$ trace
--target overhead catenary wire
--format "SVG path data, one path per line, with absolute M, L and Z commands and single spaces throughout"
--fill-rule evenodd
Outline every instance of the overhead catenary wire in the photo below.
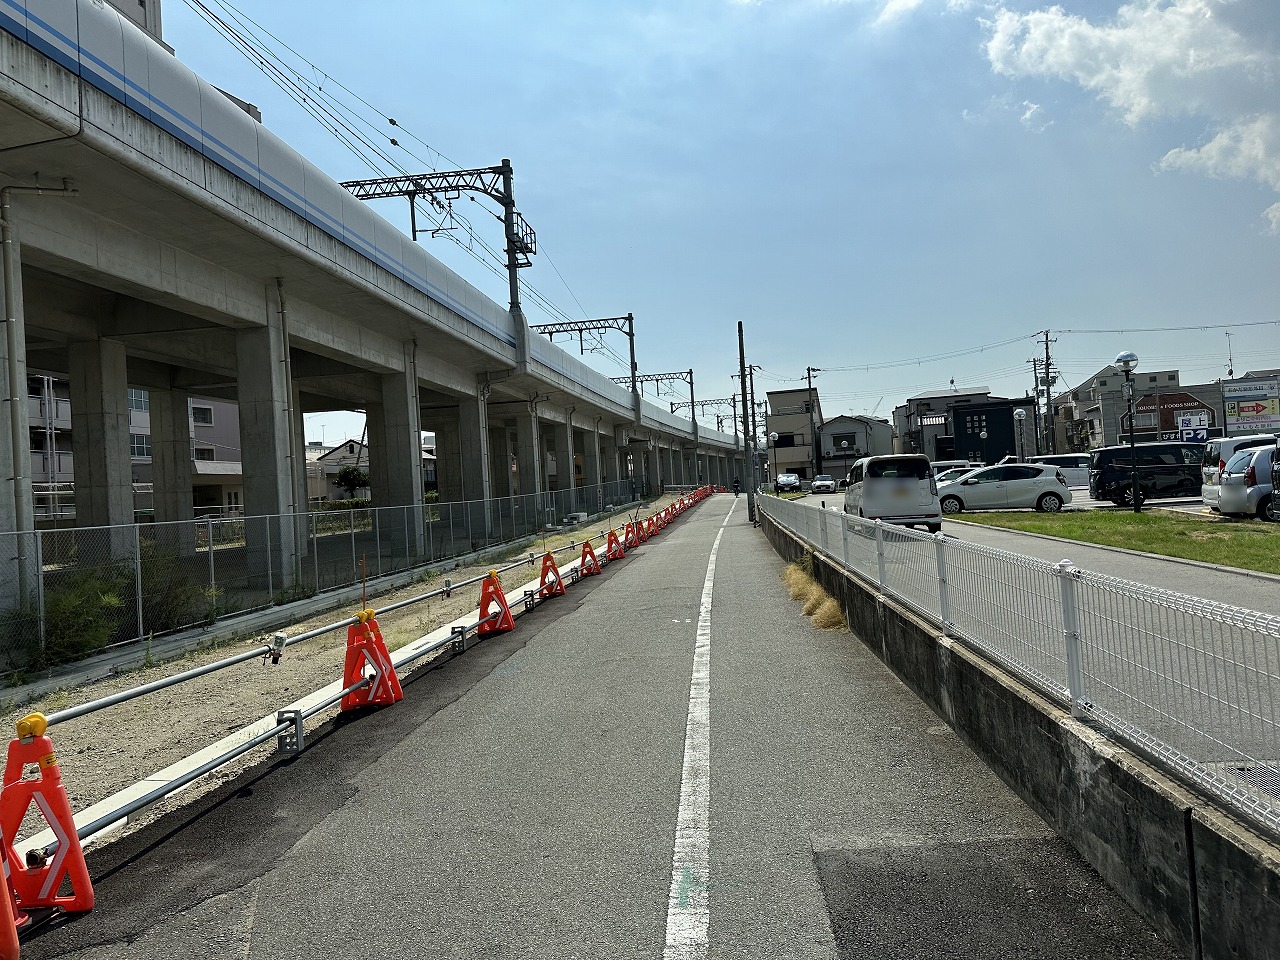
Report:
M 274 33 L 225 0 L 184 0 L 185 4 L 256 67 L 378 177 L 411 172 L 404 159 L 409 158 L 434 171 L 442 160 L 454 167 L 462 166 L 307 58 Z M 488 243 L 464 216 L 428 205 L 419 208 L 435 230 L 498 278 L 506 279 L 505 256 Z M 533 304 L 554 319 L 572 319 L 568 313 L 522 277 L 518 282 Z M 598 336 L 594 347 L 623 369 L 630 365 Z M 421 157 L 405 144 L 405 138 L 422 145 L 435 159 Z M 580 310 L 580 302 L 557 267 L 551 265 Z M 446 225 L 448 218 L 461 223 L 465 240 Z M 364 109 L 359 109 L 329 90 L 331 86 Z M 273 42 L 294 57 L 296 64 L 275 49 Z M 369 121 L 368 112 L 377 113 L 379 124 Z M 399 136 L 391 136 L 386 129 L 393 129 Z

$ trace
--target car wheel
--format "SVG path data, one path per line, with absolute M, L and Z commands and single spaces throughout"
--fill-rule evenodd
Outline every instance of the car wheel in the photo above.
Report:
M 948 496 L 943 498 L 940 502 L 941 509 L 944 514 L 955 514 L 961 512 L 963 508 L 963 503 L 958 497 L 952 496 Z
M 1273 497 L 1269 495 L 1262 498 L 1259 503 L 1257 509 L 1257 517 L 1261 520 L 1274 522 L 1280 519 L 1280 510 L 1273 510 Z
M 1129 507 L 1133 507 L 1133 499 L 1132 488 L 1126 488 L 1123 492 L 1120 499 L 1119 505 Z M 1140 506 L 1147 498 L 1146 492 L 1139 488 L 1138 497 L 1138 502 Z
M 1056 494 L 1052 493 L 1046 493 L 1040 497 L 1036 504 L 1036 510 L 1041 512 L 1056 513 L 1061 511 L 1063 504 L 1062 498 Z
M 928 532 L 932 534 L 936 534 L 941 532 L 942 526 L 939 522 L 938 524 L 930 524 L 926 525 Z

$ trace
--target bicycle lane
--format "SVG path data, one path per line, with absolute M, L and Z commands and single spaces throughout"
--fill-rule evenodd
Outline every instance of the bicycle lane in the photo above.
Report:
M 850 633 L 815 630 L 779 580 L 784 565 L 743 513 L 731 519 L 719 550 L 710 641 L 710 863 L 708 883 L 709 957 L 890 958 L 1057 956 L 1173 957 L 1173 953 L 1105 886 L 1095 873 L 958 740 L 957 736 Z

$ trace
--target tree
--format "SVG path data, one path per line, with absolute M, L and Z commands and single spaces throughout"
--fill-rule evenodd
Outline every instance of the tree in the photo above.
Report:
M 355 499 L 356 491 L 369 485 L 369 474 L 353 465 L 348 464 L 342 467 L 335 476 L 333 480 L 334 485 L 345 491 L 348 499 Z

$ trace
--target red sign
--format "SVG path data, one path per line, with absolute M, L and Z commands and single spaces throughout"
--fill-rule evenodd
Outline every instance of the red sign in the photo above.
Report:
M 1251 404 L 1239 404 L 1238 409 L 1240 413 L 1245 414 L 1251 413 L 1256 414 L 1263 413 L 1268 409 L 1266 405 L 1261 403 L 1253 403 Z

